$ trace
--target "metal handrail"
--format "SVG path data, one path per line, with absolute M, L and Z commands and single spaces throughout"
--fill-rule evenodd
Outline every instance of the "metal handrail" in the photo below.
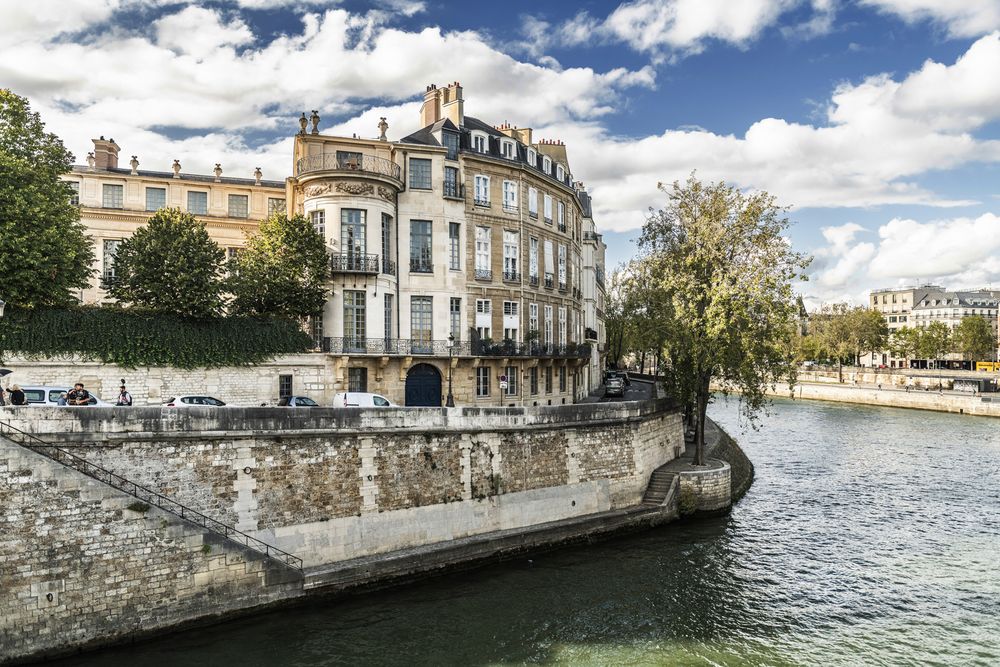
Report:
M 564 345 L 544 344 L 538 341 L 517 342 L 510 340 L 497 341 L 481 340 L 450 341 L 444 340 L 367 338 L 349 337 L 326 337 L 323 342 L 322 351 L 333 354 L 406 356 L 417 355 L 440 356 L 468 356 L 491 357 L 532 357 L 587 358 L 591 353 L 591 343 L 573 343 Z
M 255 551 L 281 563 L 290 568 L 301 572 L 304 568 L 302 559 L 193 509 L 72 453 L 33 434 L 21 430 L 6 422 L 0 422 L 0 434 L 22 446 L 143 501 Z
M 296 162 L 296 174 L 301 175 L 315 171 L 342 171 L 368 173 L 391 178 L 401 183 L 401 166 L 390 160 L 369 155 L 349 156 L 333 154 L 306 156 Z
M 379 273 L 380 264 L 379 259 L 379 255 L 375 254 L 349 253 L 335 254 L 330 256 L 331 264 L 331 269 L 333 273 L 354 273 L 375 274 Z

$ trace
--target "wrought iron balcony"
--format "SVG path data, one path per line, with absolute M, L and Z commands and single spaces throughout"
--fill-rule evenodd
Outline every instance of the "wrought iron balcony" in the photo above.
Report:
M 450 356 L 519 357 L 588 358 L 591 350 L 590 344 L 546 345 L 536 341 L 521 343 L 509 340 L 494 343 L 488 339 L 472 341 L 455 341 L 449 348 L 449 340 L 360 338 L 352 337 L 324 337 L 321 348 L 325 352 L 333 354 L 385 356 L 428 356 L 445 357 Z
M 554 284 L 554 274 L 550 273 L 546 273 L 544 277 L 544 287 L 549 289 L 553 288 Z
M 382 272 L 383 274 L 395 276 L 396 274 L 396 265 L 394 261 L 384 258 L 383 257 L 382 264 Z
M 536 275 L 533 275 L 529 276 L 529 282 L 530 286 L 537 287 L 539 284 L 539 277 Z
M 516 271 L 512 271 L 505 270 L 503 273 L 503 280 L 511 282 L 520 282 L 521 278 L 521 274 Z
M 348 156 L 333 154 L 326 154 L 303 157 L 296 162 L 296 174 L 300 176 L 313 172 L 328 171 L 335 171 L 352 172 L 390 178 L 402 184 L 401 175 L 401 166 L 388 159 L 368 155 L 354 156 Z
M 585 339 L 590 340 L 597 341 L 598 337 L 597 331 L 589 327 L 585 329 Z
M 586 231 L 582 233 L 582 239 L 585 241 L 593 241 L 597 242 L 601 241 L 601 234 L 596 233 L 594 232 Z
M 557 226 L 559 232 L 565 233 L 567 231 L 567 227 L 565 223 L 559 223 Z
M 559 281 L 558 286 L 559 291 L 564 292 L 568 290 L 568 284 L 565 282 L 560 282 Z
M 410 261 L 410 273 L 418 273 L 433 274 L 433 266 L 432 262 L 428 260 L 411 258 Z
M 474 197 L 474 203 L 476 206 L 489 207 L 490 205 L 490 201 L 488 198 Z
M 480 269 L 476 268 L 474 274 L 475 280 L 492 281 L 492 270 L 486 269 Z
M 109 272 L 107 272 L 101 275 L 100 284 L 101 289 L 105 290 L 109 290 L 116 282 L 118 280 L 117 276 Z
M 375 274 L 379 273 L 380 267 L 379 256 L 375 254 L 352 254 L 331 255 L 331 269 L 334 274 L 347 273 L 370 274 Z

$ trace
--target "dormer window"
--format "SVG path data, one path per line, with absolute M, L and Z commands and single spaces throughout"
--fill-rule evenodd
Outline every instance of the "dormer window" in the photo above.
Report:
M 472 144 L 473 150 L 479 153 L 487 153 L 489 144 L 487 135 L 485 133 L 477 132 L 472 132 Z
M 547 156 L 543 158 L 543 171 L 547 174 L 551 174 L 551 159 Z
M 558 180 L 563 181 L 565 180 L 565 171 L 564 167 L 559 163 L 556 168 L 556 176 Z
M 535 150 L 530 147 L 527 151 L 527 162 L 529 166 L 533 167 L 537 167 L 537 154 Z
M 501 154 L 503 158 L 510 159 L 514 159 L 516 152 L 515 145 L 513 141 L 507 140 L 501 140 Z

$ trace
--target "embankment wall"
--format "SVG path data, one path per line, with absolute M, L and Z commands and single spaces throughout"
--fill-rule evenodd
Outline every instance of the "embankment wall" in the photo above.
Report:
M 990 395 L 974 395 L 921 390 L 905 391 L 894 389 L 836 384 L 797 383 L 791 391 L 787 387 L 777 389 L 772 395 L 801 399 L 824 400 L 830 401 L 928 410 L 986 416 L 1000 417 L 1000 394 Z

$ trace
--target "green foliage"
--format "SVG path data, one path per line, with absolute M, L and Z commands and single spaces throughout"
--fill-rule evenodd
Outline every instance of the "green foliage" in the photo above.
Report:
M 891 333 L 889 340 L 889 349 L 892 356 L 901 357 L 908 360 L 913 358 L 918 352 L 920 345 L 920 330 L 904 326 Z
M 323 236 L 316 232 L 309 220 L 300 214 L 289 218 L 283 213 L 277 213 L 261 223 L 258 233 L 248 237 L 245 248 L 229 264 L 230 275 L 229 290 L 233 295 L 230 311 L 234 314 L 256 316 L 278 316 L 292 318 L 303 318 L 320 314 L 326 302 L 329 261 Z
M 223 305 L 222 293 L 223 289 L 222 264 L 225 253 L 209 236 L 204 224 L 193 215 L 175 208 L 159 210 L 129 238 L 123 241 L 117 251 L 115 259 L 115 279 L 108 293 L 123 305 L 191 318 L 209 318 L 219 315 Z
M 919 337 L 918 350 L 918 355 L 922 358 L 930 360 L 940 360 L 947 354 L 951 346 L 951 331 L 947 325 L 939 321 L 935 321 L 930 323 L 927 327 L 921 328 Z
M 59 177 L 70 170 L 74 158 L 56 135 L 45 132 L 39 114 L 32 112 L 27 100 L 6 89 L 0 89 L 0 275 L 4 276 L 0 291 L 0 297 L 9 303 L 28 307 L 72 304 L 76 300 L 73 291 L 87 287 L 94 257 L 92 244 L 85 235 L 83 226 L 79 221 L 79 209 L 70 203 L 72 188 Z
M 147 366 L 171 366 L 189 368 L 251 365 L 266 361 L 279 354 L 305 352 L 312 348 L 312 341 L 296 323 L 287 320 L 232 317 L 203 320 L 186 319 L 171 315 L 107 307 L 84 306 L 66 309 L 8 309 L 1 328 L 0 350 L 22 354 L 32 358 L 47 358 L 75 355 L 132 368 Z
M 844 304 L 836 304 L 825 308 L 813 317 L 812 325 L 823 346 L 841 366 L 845 359 L 857 364 L 861 353 L 884 350 L 889 344 L 889 331 L 883 315 L 877 311 L 859 307 L 851 308 Z
M 962 319 L 954 332 L 954 341 L 956 349 L 968 360 L 977 361 L 992 361 L 996 359 L 997 345 L 996 335 L 992 326 L 986 319 L 980 316 L 970 316 Z
M 706 407 L 712 399 L 711 384 L 714 379 L 740 390 L 742 411 L 752 425 L 768 400 L 766 389 L 794 376 L 795 368 L 789 353 L 797 326 L 798 305 L 791 281 L 805 279 L 804 270 L 810 259 L 791 250 L 783 235 L 789 223 L 771 196 L 765 193 L 746 194 L 725 183 L 703 184 L 692 175 L 684 185 L 676 181 L 671 188 L 660 187 L 670 197 L 665 208 L 652 214 L 643 227 L 639 245 L 644 255 L 632 265 L 629 302 L 646 304 L 642 318 L 644 335 L 663 341 L 670 363 L 666 388 L 682 405 L 689 406 L 697 428 L 695 465 L 704 464 L 704 428 Z

